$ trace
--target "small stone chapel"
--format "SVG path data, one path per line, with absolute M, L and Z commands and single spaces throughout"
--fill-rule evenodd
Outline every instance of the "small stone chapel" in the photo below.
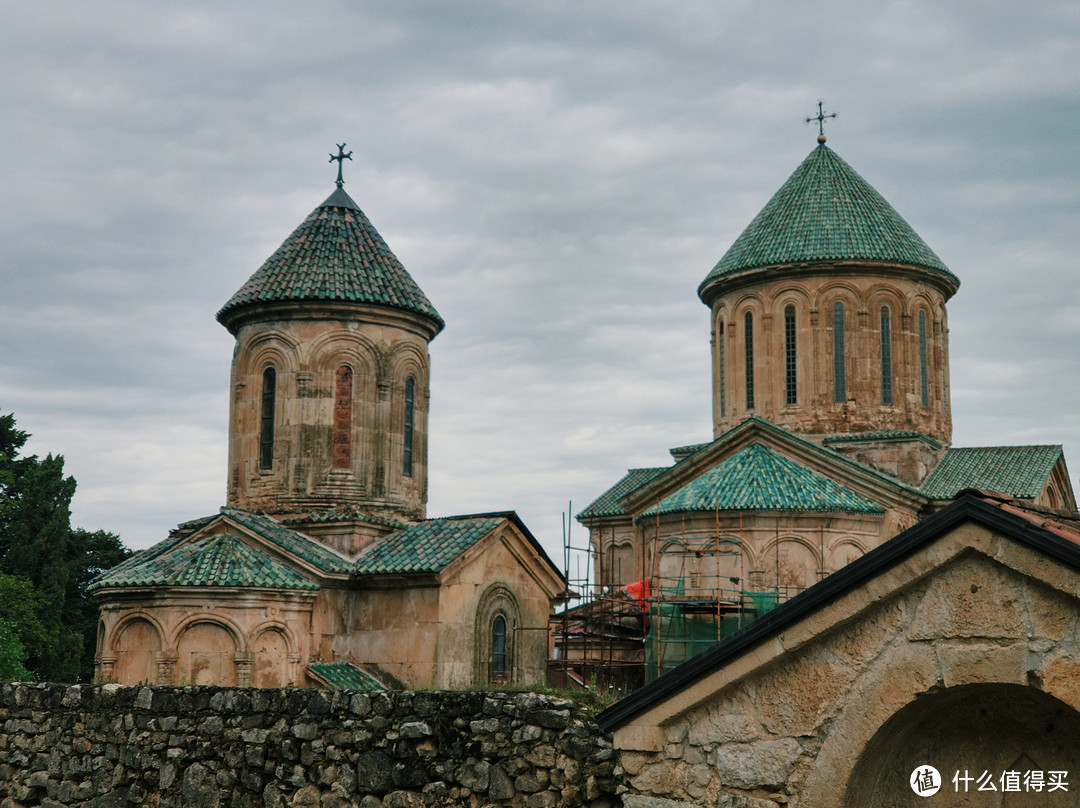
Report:
M 566 586 L 562 575 L 514 512 L 426 518 L 430 342 L 444 327 L 443 319 L 343 186 L 341 166 L 352 154 L 340 146 L 336 187 L 222 307 L 216 318 L 236 338 L 231 379 L 227 504 L 217 513 L 181 524 L 163 541 L 103 574 L 90 587 L 100 604 L 97 679 L 129 684 L 455 688 L 487 683 L 524 685 L 544 682 L 549 614 Z

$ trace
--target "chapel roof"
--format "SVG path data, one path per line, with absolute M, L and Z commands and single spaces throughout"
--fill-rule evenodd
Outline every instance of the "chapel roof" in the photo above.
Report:
M 204 537 L 178 547 L 174 544 L 157 555 L 143 555 L 137 563 L 117 566 L 95 580 L 90 586 L 90 590 L 111 587 L 180 586 L 205 587 L 246 587 L 294 590 L 318 590 L 320 585 L 293 568 L 252 547 L 239 538 L 228 534 Z
M 323 572 L 331 574 L 349 574 L 353 572 L 353 566 L 349 559 L 299 532 L 286 527 L 276 519 L 268 515 L 231 507 L 222 507 L 220 513 L 256 534 L 282 551 L 306 562 Z
M 585 519 L 628 515 L 620 502 L 625 496 L 640 488 L 670 470 L 669 466 L 661 467 L 630 469 L 624 477 L 598 497 L 577 515 L 577 519 Z
M 882 507 L 839 483 L 759 443 L 752 443 L 703 473 L 644 512 L 642 516 L 719 510 L 824 512 L 841 513 L 883 513 Z
M 812 151 L 751 222 L 698 287 L 699 296 L 716 280 L 746 270 L 779 265 L 841 261 L 862 261 L 919 267 L 939 274 L 955 286 L 959 282 L 934 252 L 889 203 L 844 160 L 822 143 Z
M 89 589 L 156 586 L 208 586 L 263 587 L 282 589 L 319 589 L 319 585 L 295 568 L 229 533 L 200 537 L 196 533 L 222 518 L 248 531 L 259 537 L 275 553 L 301 560 L 325 575 L 365 576 L 440 573 L 467 550 L 503 524 L 513 524 L 557 574 L 546 553 L 513 512 L 435 518 L 407 526 L 377 539 L 353 561 L 298 531 L 286 527 L 273 516 L 223 506 L 218 515 L 184 522 L 165 540 L 133 556 L 94 579 Z
M 451 517 L 426 520 L 375 542 L 355 561 L 355 573 L 360 574 L 433 573 L 440 572 L 462 553 L 507 519 L 499 514 L 473 517 Z
M 1022 499 L 1034 499 L 1039 495 L 1056 465 L 1063 457 L 1062 445 L 1033 445 L 1028 446 L 966 447 L 949 448 L 940 462 L 923 483 L 922 490 L 925 495 L 938 500 L 952 499 L 961 489 L 974 488 L 996 491 Z
M 231 330 L 239 312 L 259 304 L 310 301 L 325 301 L 376 305 L 405 311 L 425 317 L 434 323 L 436 333 L 445 326 L 442 318 L 357 204 L 342 188 L 338 188 L 307 217 L 217 313 L 217 320 Z
M 599 496 L 575 517 L 583 521 L 595 518 L 637 516 L 628 512 L 623 504 L 623 500 L 669 473 L 676 474 L 691 460 L 728 443 L 750 430 L 781 439 L 801 451 L 812 453 L 830 462 L 863 474 L 869 474 L 891 486 L 917 496 L 922 492 L 874 468 L 851 459 L 826 446 L 821 446 L 802 436 L 759 416 L 751 416 L 712 441 L 677 447 L 669 450 L 676 461 L 674 465 L 652 468 L 630 469 L 626 475 Z M 743 502 L 750 503 L 750 498 L 745 490 L 741 494 L 731 491 L 723 493 L 723 497 L 741 498 Z M 804 480 L 805 492 L 813 490 L 824 491 L 823 486 Z M 791 462 L 809 474 L 822 476 L 792 460 Z M 709 500 L 708 510 L 716 509 L 716 498 Z M 761 509 L 747 503 L 746 509 Z M 773 498 L 781 496 L 774 489 Z M 655 508 L 648 513 L 655 513 Z
M 308 672 L 321 684 L 332 689 L 355 691 L 368 691 L 373 692 L 385 690 L 384 686 L 369 673 L 358 666 L 348 662 L 337 661 L 333 662 L 313 662 L 308 665 Z

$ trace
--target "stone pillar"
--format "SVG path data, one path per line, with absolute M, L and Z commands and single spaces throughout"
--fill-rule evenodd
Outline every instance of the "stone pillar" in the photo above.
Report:
M 158 679 L 158 684 L 163 685 L 172 685 L 175 665 L 178 659 L 177 653 L 173 652 L 161 652 L 157 655 Z
M 237 652 L 234 656 L 234 660 L 237 676 L 237 687 L 251 687 L 251 673 L 254 661 L 254 654 L 247 652 Z
M 117 656 L 101 656 L 98 660 L 95 666 L 95 681 L 102 682 L 110 682 L 114 680 L 115 672 L 115 667 L 117 660 Z

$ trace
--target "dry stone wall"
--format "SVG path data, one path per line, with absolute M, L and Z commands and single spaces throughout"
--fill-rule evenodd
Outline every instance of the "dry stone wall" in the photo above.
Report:
M 1 808 L 79 806 L 98 808 L 284 808 L 303 805 L 313 808 L 419 808 L 423 806 L 609 807 L 617 805 L 614 751 L 588 715 L 566 700 L 532 693 L 432 692 L 351 693 L 335 691 L 98 685 L 80 686 L 0 684 L 0 804 Z

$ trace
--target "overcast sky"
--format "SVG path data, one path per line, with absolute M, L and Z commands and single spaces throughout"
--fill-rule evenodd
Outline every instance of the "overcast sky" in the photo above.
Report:
M 745 226 L 815 145 L 817 129 L 804 123 L 819 98 L 840 117 L 827 125 L 828 144 L 890 201 L 963 282 L 950 305 L 954 446 L 1062 443 L 1073 475 L 1080 469 L 1080 283 L 1080 3 L 1013 0 L 606 2 L 94 2 L 0 4 L 0 413 L 14 412 L 34 454 L 60 453 L 78 482 L 73 523 L 117 532 L 134 549 L 159 541 L 175 523 L 215 512 L 224 503 L 230 338 L 213 314 L 333 188 L 335 143 L 347 143 L 346 187 L 448 323 L 432 344 L 429 516 L 514 509 L 559 562 L 563 511 L 582 508 L 632 467 L 668 464 L 667 448 L 711 439 L 708 313 L 695 288 Z

